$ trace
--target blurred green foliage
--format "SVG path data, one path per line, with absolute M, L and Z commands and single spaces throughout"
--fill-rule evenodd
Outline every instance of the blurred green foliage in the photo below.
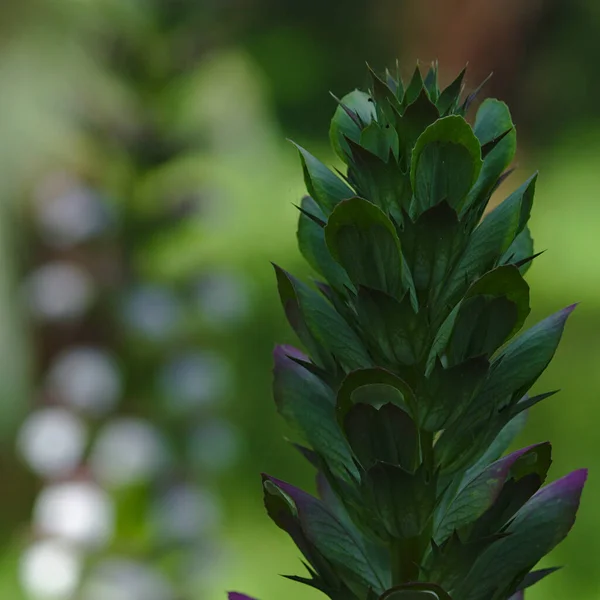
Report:
M 295 151 L 283 138 L 295 137 L 326 163 L 335 161 L 325 150 L 327 124 L 336 104 L 326 92 L 341 94 L 363 82 L 363 60 L 382 67 L 402 51 L 402 42 L 380 24 L 398 12 L 386 2 L 317 3 L 282 3 L 269 0 L 201 2 L 202 19 L 178 26 L 203 27 L 197 42 L 206 49 L 203 62 L 191 66 L 184 61 L 170 85 L 153 92 L 156 113 L 178 136 L 193 140 L 196 151 L 145 178 L 127 201 L 152 214 L 162 190 L 187 187 L 201 181 L 224 200 L 206 214 L 189 217 L 181 227 L 155 236 L 136 253 L 136 267 L 146 276 L 161 281 L 177 281 L 210 264 L 245 273 L 250 283 L 251 318 L 219 337 L 215 344 L 230 357 L 241 387 L 226 410 L 245 438 L 241 460 L 221 481 L 228 514 L 223 534 L 230 545 L 227 568 L 208 600 L 223 598 L 225 589 L 242 589 L 263 599 L 308 600 L 317 596 L 276 574 L 297 572 L 298 558 L 283 532 L 273 527 L 262 512 L 259 471 L 266 471 L 310 487 L 312 475 L 286 441 L 270 398 L 271 351 L 275 342 L 294 341 L 281 314 L 269 259 L 301 275 L 304 267 L 295 248 L 296 208 L 304 187 Z M 531 226 L 538 250 L 547 249 L 528 274 L 533 289 L 531 322 L 575 301 L 582 303 L 570 321 L 556 359 L 535 389 L 563 389 L 534 412 L 520 442 L 553 440 L 557 460 L 550 474 L 555 478 L 583 465 L 592 471 L 577 524 L 570 538 L 553 554 L 552 563 L 568 567 L 543 583 L 528 597 L 532 600 L 593 599 L 600 597 L 600 581 L 594 561 L 600 552 L 600 521 L 594 508 L 600 499 L 597 471 L 600 467 L 596 430 L 600 384 L 600 279 L 598 270 L 600 210 L 596 197 L 600 184 L 600 136 L 595 107 L 600 16 L 591 0 L 568 3 L 555 0 L 549 8 L 515 78 L 513 100 L 523 152 L 519 169 L 501 190 L 507 192 L 518 185 L 531 168 L 539 168 L 540 174 Z M 147 52 L 159 73 L 165 49 L 155 45 L 144 1 L 26 0 L 0 6 L 0 322 L 3 330 L 0 339 L 0 432 L 4 441 L 0 472 L 9 491 L 0 502 L 0 598 L 22 598 L 17 582 L 18 561 L 35 484 L 25 468 L 11 457 L 16 426 L 30 405 L 33 386 L 31 345 L 22 314 L 17 265 L 29 240 L 18 226 L 15 208 L 48 165 L 102 166 L 102 179 L 116 190 L 127 174 L 129 158 L 115 147 L 99 149 L 89 128 L 82 128 L 81 114 L 96 114 L 96 128 L 109 121 L 126 125 L 139 108 L 118 80 L 133 76 L 129 71 L 111 72 L 102 45 L 114 26 Z

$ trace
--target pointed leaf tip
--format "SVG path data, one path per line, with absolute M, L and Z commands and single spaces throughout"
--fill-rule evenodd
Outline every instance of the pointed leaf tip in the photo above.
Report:
M 293 358 L 308 362 L 311 359 L 302 352 L 293 346 L 285 344 L 281 344 L 276 346 L 273 352 L 274 362 L 276 367 L 282 367 L 289 364 Z
M 255 599 L 247 595 L 241 593 L 235 592 L 229 592 L 228 595 L 228 600 L 255 600 Z
M 586 482 L 588 474 L 588 470 L 584 468 L 574 471 L 543 488 L 536 494 L 532 500 L 542 501 L 547 498 L 554 497 L 570 498 L 578 503 L 584 486 Z

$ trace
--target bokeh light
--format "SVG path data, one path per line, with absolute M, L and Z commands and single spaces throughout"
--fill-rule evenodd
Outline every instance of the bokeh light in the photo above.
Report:
M 75 264 L 64 261 L 56 261 L 41 266 L 31 274 L 25 283 L 26 299 L 34 316 L 42 320 L 61 322 L 73 320 L 81 317 L 89 307 L 94 297 L 94 286 L 91 277 L 81 268 Z
M 86 425 L 73 413 L 63 408 L 57 407 L 49 407 L 32 412 L 23 424 L 18 436 L 18 447 L 22 456 L 33 470 L 41 476 L 47 478 L 57 478 L 66 476 L 78 466 L 84 452 L 87 439 Z
M 46 387 L 51 396 L 83 412 L 94 416 L 104 414 L 113 409 L 118 401 L 121 393 L 121 380 L 118 366 L 114 358 L 103 349 L 85 346 L 78 346 L 69 348 L 57 355 L 47 374 Z
M 95 477 L 104 484 L 111 487 L 120 487 L 146 481 L 154 475 L 164 466 L 167 459 L 167 451 L 161 434 L 152 424 L 142 419 L 130 417 L 121 417 L 112 420 L 105 424 L 99 432 L 93 446 L 90 458 L 90 464 Z
M 19 573 L 20 579 L 25 590 L 33 600 L 70 600 L 75 592 L 79 583 L 82 570 L 82 561 L 79 553 L 63 541 L 52 539 L 47 539 L 36 542 L 25 550 L 21 558 Z
M 36 501 L 33 517 L 35 527 L 42 535 L 58 537 L 85 548 L 98 548 L 104 546 L 112 537 L 114 526 L 114 514 L 112 500 L 106 492 L 93 483 L 84 481 L 74 481 L 50 485 L 42 490 Z

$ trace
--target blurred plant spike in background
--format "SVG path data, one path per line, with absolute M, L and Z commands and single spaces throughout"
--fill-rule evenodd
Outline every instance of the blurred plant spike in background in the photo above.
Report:
M 119 26 L 97 42 L 105 47 L 107 76 L 114 79 L 123 112 L 105 113 L 93 98 L 87 98 L 89 112 L 81 115 L 88 153 L 75 164 L 65 163 L 42 179 L 29 206 L 29 273 L 24 284 L 25 299 L 35 324 L 34 340 L 39 367 L 38 407 L 24 421 L 18 440 L 20 454 L 45 483 L 34 506 L 31 541 L 21 560 L 21 581 L 29 598 L 168 600 L 201 597 L 215 581 L 220 557 L 218 475 L 236 459 L 238 440 L 234 427 L 219 415 L 233 383 L 230 365 L 217 349 L 222 330 L 244 318 L 247 306 L 243 280 L 234 274 L 209 268 L 177 274 L 147 267 L 153 244 L 205 214 L 215 192 L 184 166 L 205 149 L 209 141 L 198 139 L 196 130 L 184 132 L 174 124 L 166 96 L 192 76 L 206 49 L 198 26 L 202 10 L 197 2 L 154 2 L 137 8 L 107 5 Z
M 369 92 L 355 91 L 341 99 L 330 126 L 331 143 L 348 170 L 335 174 L 303 148 L 299 148 L 308 195 L 302 200 L 298 233 L 299 249 L 322 279 L 313 289 L 276 265 L 277 283 L 285 314 L 308 354 L 287 345 L 275 350 L 274 395 L 277 409 L 310 447 L 296 447 L 317 470 L 318 498 L 269 475 L 263 476 L 265 506 L 271 519 L 289 534 L 302 553 L 307 574 L 290 578 L 319 590 L 333 600 L 512 600 L 555 569 L 534 570 L 537 563 L 565 537 L 573 525 L 587 473 L 583 469 L 545 484 L 551 462 L 551 445 L 545 441 L 505 455 L 528 410 L 554 393 L 527 394 L 552 359 L 573 305 L 521 332 L 529 311 L 529 288 L 523 277 L 535 256 L 528 224 L 536 182 L 535 174 L 493 210 L 485 214 L 491 195 L 506 177 L 516 150 L 516 134 L 507 105 L 491 98 L 481 103 L 472 126 L 464 119 L 478 90 L 462 99 L 464 71 L 447 88 L 439 90 L 435 64 L 423 78 L 418 67 L 408 83 L 388 71 L 382 78 L 372 72 Z M 232 600 L 246 597 L 232 592 Z

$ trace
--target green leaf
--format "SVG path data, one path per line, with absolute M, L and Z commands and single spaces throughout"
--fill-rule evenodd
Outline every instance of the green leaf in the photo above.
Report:
M 405 294 L 401 302 L 383 292 L 361 287 L 355 303 L 357 318 L 363 332 L 364 339 L 368 342 L 371 353 L 384 363 L 396 368 L 400 365 L 413 365 L 419 362 L 426 352 L 429 341 L 429 328 L 425 311 L 414 312 L 409 294 Z
M 279 295 L 287 319 L 290 325 L 304 346 L 320 366 L 331 365 L 333 360 L 330 353 L 317 342 L 306 322 L 306 320 L 300 306 L 297 294 L 297 289 L 304 285 L 277 265 L 273 264 L 275 270 Z
M 395 124 L 395 113 L 401 111 L 401 104 L 396 95 L 394 89 L 397 89 L 397 83 L 391 81 L 385 82 L 367 65 L 371 84 L 371 88 L 376 108 L 378 121 L 382 124 L 385 122 L 389 124 Z
M 404 219 L 404 228 L 402 234 L 402 249 L 414 281 L 415 288 L 425 300 L 422 304 L 430 304 L 426 301 L 429 296 L 423 293 L 429 291 L 432 296 L 440 285 L 441 285 L 465 242 L 455 210 L 443 201 L 436 206 L 421 213 L 415 223 L 409 218 Z
M 465 480 L 470 480 L 483 470 L 486 466 L 499 459 L 510 446 L 514 439 L 520 434 L 524 427 L 528 416 L 524 412 L 519 414 L 509 421 L 501 430 L 478 461 L 469 469 L 465 475 Z
M 396 404 L 391 402 L 378 406 L 362 402 L 350 406 L 344 415 L 343 422 L 344 431 L 349 444 L 357 460 L 365 471 L 379 462 L 400 466 L 408 472 L 414 471 L 419 455 L 419 442 L 418 431 L 415 424 L 408 414 Z M 376 386 L 370 385 L 371 390 Z M 370 393 L 365 389 L 364 394 Z M 382 393 L 374 395 L 382 396 Z
M 554 355 L 562 335 L 567 318 L 574 309 L 575 304 L 558 312 L 535 325 L 510 342 L 494 360 L 490 371 L 490 375 L 481 393 L 481 404 L 496 406 L 497 409 L 516 403 L 536 381 L 545 369 Z
M 369 95 L 359 90 L 354 90 L 342 98 L 331 122 L 329 133 L 330 140 L 335 152 L 342 160 L 347 161 L 349 150 L 344 138 L 348 138 L 358 143 L 360 139 L 362 128 L 367 126 L 375 119 L 375 106 Z M 353 112 L 355 120 L 350 116 L 347 111 Z
M 322 363 L 332 370 L 331 355 L 343 366 L 349 370 L 371 366 L 371 359 L 358 336 L 346 321 L 322 295 L 296 279 L 281 269 L 276 267 L 280 292 L 290 323 L 311 353 L 316 352 L 316 356 L 321 358 Z
M 295 487 L 274 478 L 264 476 L 265 494 L 279 494 L 287 502 L 299 521 L 302 531 L 311 544 L 329 561 L 333 564 L 344 579 L 350 579 L 353 588 L 357 583 L 364 587 L 363 594 L 370 588 L 380 593 L 386 588 L 387 578 L 381 567 L 374 560 L 359 532 L 346 524 L 342 524 L 322 502 Z
M 382 160 L 387 163 L 391 157 L 397 159 L 399 152 L 399 145 L 398 136 L 396 130 L 389 126 L 383 127 L 373 120 L 366 128 L 362 130 L 360 138 L 360 145 L 379 157 Z
M 440 92 L 438 85 L 438 65 L 437 61 L 432 63 L 428 71 L 424 80 L 424 86 L 433 102 L 436 103 Z
M 435 365 L 436 359 L 442 357 L 450 339 L 462 305 L 458 303 L 447 316 L 437 331 L 428 356 L 426 366 L 426 377 L 429 377 Z
M 394 160 L 385 161 L 366 148 L 348 139 L 347 144 L 349 148 L 350 156 L 348 171 L 348 178 L 351 185 L 355 188 L 357 195 L 366 199 L 380 207 L 383 211 L 392 215 L 400 222 L 401 216 L 401 207 L 408 207 L 412 193 L 408 175 L 398 168 Z
M 414 473 L 407 472 L 399 466 L 381 462 L 367 470 L 367 477 L 363 482 L 367 498 L 374 503 L 375 508 L 386 528 L 389 535 L 395 538 L 412 538 L 421 534 L 432 517 L 436 501 L 436 495 L 437 477 L 433 474 L 429 473 L 423 465 Z
M 397 405 L 409 414 L 413 414 L 415 407 L 415 399 L 414 392 L 405 382 L 393 373 L 381 368 L 371 368 L 369 369 L 358 369 L 348 374 L 342 382 L 337 393 L 336 402 L 338 417 L 341 423 L 352 406 L 357 403 L 368 404 L 378 409 L 385 404 L 390 403 Z
M 402 271 L 402 258 L 399 240 L 394 226 L 388 217 L 375 205 L 361 198 L 353 198 L 339 204 L 331 215 L 325 229 L 325 239 L 331 255 L 345 269 L 353 283 L 386 292 L 393 296 L 402 297 L 403 290 Z
M 337 291 L 344 292 L 346 288 L 353 289 L 353 286 L 346 273 L 332 257 L 325 242 L 324 228 L 306 214 L 309 213 L 317 216 L 321 219 L 327 219 L 312 198 L 305 196 L 302 200 L 302 211 L 299 218 L 297 237 L 300 251 L 309 264 L 331 284 Z
M 466 299 L 482 296 L 505 297 L 516 305 L 517 309 L 517 316 L 516 323 L 511 333 L 513 334 L 520 330 L 530 312 L 529 299 L 529 286 L 525 281 L 517 268 L 511 265 L 506 265 L 498 267 L 487 273 L 470 286 L 465 296 Z
M 403 100 L 403 106 L 407 107 L 415 102 L 422 92 L 426 92 L 424 84 L 420 70 L 418 64 L 414 71 L 412 77 L 406 89 L 405 94 Z
M 520 329 L 529 313 L 529 287 L 516 267 L 508 265 L 493 269 L 471 285 L 461 303 L 446 350 L 450 365 L 461 362 L 471 357 L 481 355 L 490 356 L 508 339 Z
M 443 589 L 437 585 L 432 583 L 408 583 L 393 588 L 385 592 L 378 600 L 452 600 L 448 594 Z
M 517 264 L 524 263 L 519 267 L 522 274 L 525 274 L 531 265 L 531 261 L 526 260 L 534 256 L 534 243 L 529 228 L 525 227 L 523 231 L 518 235 L 502 257 L 499 262 L 502 264 Z
M 415 196 L 415 210 L 417 214 L 430 208 L 445 200 L 456 210 L 460 210 L 469 191 L 477 179 L 482 165 L 480 144 L 467 122 L 461 116 L 453 115 L 438 120 L 428 127 L 421 135 L 417 141 L 413 152 L 411 166 L 411 182 Z
M 397 115 L 396 120 L 396 127 L 399 138 L 400 156 L 399 163 L 403 171 L 408 172 L 410 171 L 411 160 L 413 149 L 417 140 L 427 127 L 436 121 L 439 117 L 439 113 L 435 105 L 431 101 L 428 94 L 425 89 L 421 88 L 416 100 L 407 105 L 402 115 Z
M 477 296 L 462 301 L 460 310 L 446 352 L 446 358 L 449 365 L 457 364 L 472 357 L 479 356 L 490 357 L 504 342 L 509 336 L 518 317 L 516 305 L 505 297 Z
M 464 78 L 466 71 L 465 67 L 459 74 L 451 84 L 442 91 L 437 102 L 437 107 L 441 116 L 445 116 L 447 114 L 453 112 L 457 108 L 462 90 Z
M 495 462 L 488 466 L 481 472 L 464 483 L 458 493 L 445 509 L 444 513 L 438 516 L 434 538 L 438 544 L 448 538 L 454 530 L 459 530 L 479 519 L 494 503 L 498 498 L 511 471 L 517 461 L 522 460 L 527 460 L 527 455 L 537 451 L 539 445 L 519 450 L 502 459 Z
M 424 379 L 417 390 L 417 404 L 419 408 L 419 422 L 422 429 L 433 432 L 444 429 L 461 416 L 462 412 L 470 403 L 488 373 L 489 363 L 485 358 L 480 357 L 471 359 L 461 364 L 445 369 L 438 361 L 428 378 Z
M 507 588 L 516 577 L 532 568 L 539 560 L 553 549 L 568 533 L 573 525 L 587 473 L 584 469 L 573 473 L 543 488 L 532 497 L 515 516 L 506 529 L 507 536 L 493 544 L 478 558 L 473 567 L 456 592 L 456 596 L 468 600 L 488 600 L 492 597 L 499 597 L 512 591 Z
M 360 477 L 354 465 L 350 448 L 337 422 L 335 411 L 335 398 L 332 390 L 318 378 L 296 362 L 292 358 L 305 358 L 294 348 L 287 346 L 277 346 L 274 355 L 275 359 L 273 393 L 279 411 L 286 421 L 297 429 L 319 455 L 323 457 L 332 472 L 339 478 L 352 481 L 352 477 L 356 480 Z
M 354 196 L 355 194 L 353 190 L 322 163 L 307 151 L 296 144 L 294 144 L 299 151 L 303 167 L 305 183 L 310 196 L 312 197 L 326 215 L 329 215 L 338 203 L 343 200 Z
M 481 223 L 473 232 L 469 239 L 468 244 L 460 260 L 448 280 L 444 297 L 448 303 L 459 294 L 465 282 L 472 281 L 486 272 L 498 263 L 502 264 L 517 261 L 503 258 L 503 254 L 508 252 L 517 237 L 525 229 L 531 210 L 537 177 L 537 173 L 521 186 L 503 202 L 483 219 Z M 517 260 L 530 256 L 532 253 L 525 256 L 519 256 Z M 512 252 L 514 258 L 515 253 L 514 248 Z
M 489 197 L 498 179 L 512 161 L 516 152 L 516 131 L 508 108 L 505 103 L 495 99 L 486 99 L 480 106 L 477 113 L 474 128 L 474 132 L 482 146 L 503 135 L 506 131 L 511 130 L 485 158 L 482 169 L 465 205 L 465 209 L 474 207 L 474 225 L 483 213 Z
M 466 542 L 462 540 L 456 531 L 439 547 L 432 540 L 432 551 L 427 558 L 424 568 L 427 578 L 441 585 L 446 589 L 453 590 L 458 583 L 464 579 L 474 562 L 482 553 L 488 547 L 502 536 L 491 536 L 486 539 Z

